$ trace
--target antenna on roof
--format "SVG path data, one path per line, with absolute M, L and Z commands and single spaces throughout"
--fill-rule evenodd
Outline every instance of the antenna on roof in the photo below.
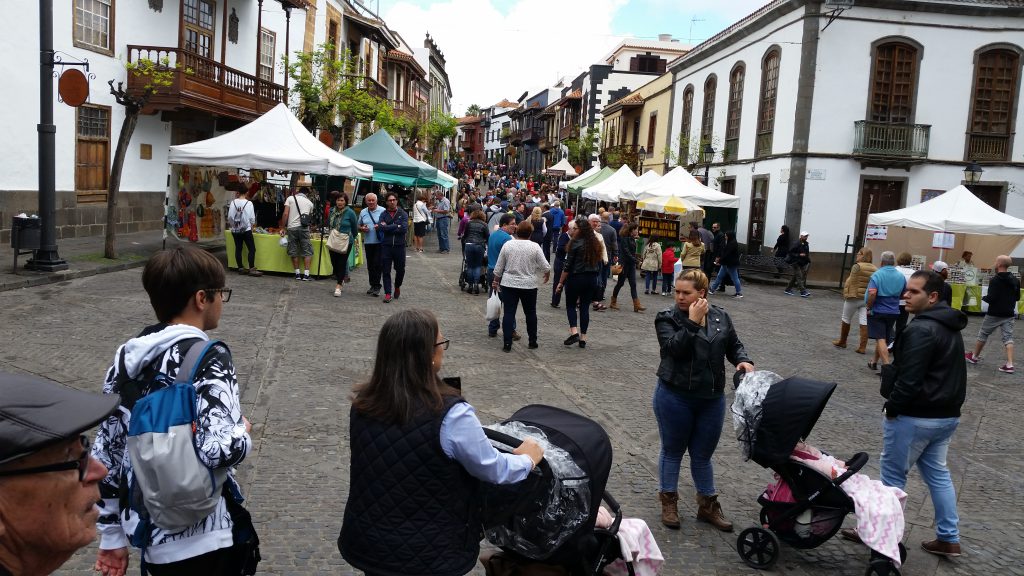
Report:
M 824 32 L 845 10 L 853 7 L 855 3 L 855 0 L 825 0 L 824 5 L 826 9 L 832 8 L 831 12 L 824 15 L 828 17 L 828 21 L 821 31 Z
M 689 32 L 688 37 L 688 44 L 693 45 L 693 38 L 692 31 L 694 23 L 699 22 L 704 22 L 704 19 L 700 19 L 696 17 L 692 17 L 691 20 Z

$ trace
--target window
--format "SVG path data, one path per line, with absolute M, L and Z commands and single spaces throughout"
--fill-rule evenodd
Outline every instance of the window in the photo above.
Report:
M 184 37 L 184 49 L 206 58 L 212 58 L 213 53 L 215 29 L 215 4 L 208 0 L 184 0 L 183 9 Z
M 109 172 L 110 144 L 110 107 L 84 105 L 77 109 L 75 181 L 75 188 L 79 202 L 106 202 Z
M 913 117 L 918 51 L 914 46 L 900 42 L 890 42 L 876 47 L 872 79 L 870 121 L 886 123 L 910 123 Z
M 771 49 L 763 60 L 759 104 L 757 131 L 757 138 L 755 146 L 755 156 L 759 157 L 768 155 L 772 153 L 773 135 L 776 108 L 780 58 L 780 53 L 778 49 Z
M 736 66 L 730 75 L 730 91 L 728 108 L 725 146 L 722 157 L 726 160 L 733 160 L 737 157 L 740 129 L 745 71 L 745 66 L 741 63 Z
M 630 62 L 630 71 L 636 72 L 653 73 L 664 73 L 666 69 L 666 62 L 663 58 L 653 55 L 648 54 L 631 57 Z
M 717 79 L 715 75 L 711 75 L 707 80 L 704 87 L 704 95 L 703 112 L 701 132 L 701 144 L 702 150 L 704 144 L 711 143 L 713 134 L 714 118 L 714 111 L 717 83 Z
M 694 89 L 692 85 L 688 85 L 684 90 L 683 97 L 683 108 L 681 130 L 681 138 L 679 144 L 679 160 L 680 164 L 684 164 L 689 161 L 690 141 L 691 136 Z
M 332 19 L 328 24 L 327 42 L 332 46 L 331 55 L 333 59 L 337 60 L 337 56 L 339 47 L 338 40 L 338 22 Z
M 654 155 L 654 151 L 657 125 L 657 116 L 656 112 L 650 115 L 648 128 L 647 141 L 647 153 L 650 157 Z
M 1020 54 L 1010 49 L 999 48 L 986 51 L 978 55 L 976 62 L 968 145 L 967 160 L 1009 160 L 1010 147 L 1010 137 L 1013 131 L 1021 58 Z
M 73 41 L 74 45 L 83 48 L 112 54 L 113 16 L 113 0 L 74 0 L 74 32 Z
M 258 73 L 261 80 L 268 82 L 274 82 L 274 69 L 276 42 L 276 34 L 266 29 L 260 29 L 260 64 Z

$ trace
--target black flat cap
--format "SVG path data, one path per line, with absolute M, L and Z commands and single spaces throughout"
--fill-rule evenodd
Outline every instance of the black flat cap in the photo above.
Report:
M 93 427 L 113 412 L 121 401 L 117 394 L 99 394 L 77 390 L 40 377 L 0 372 L 0 464 L 34 453 L 50 445 L 72 438 Z

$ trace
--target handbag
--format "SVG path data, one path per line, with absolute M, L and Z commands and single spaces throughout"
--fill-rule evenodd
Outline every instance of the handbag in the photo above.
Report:
M 623 269 L 623 265 L 617 263 L 611 266 L 611 274 L 616 276 L 622 273 Z
M 335 229 L 331 229 L 327 241 L 327 247 L 331 252 L 342 253 L 348 253 L 350 246 L 350 235 L 346 233 L 342 233 Z

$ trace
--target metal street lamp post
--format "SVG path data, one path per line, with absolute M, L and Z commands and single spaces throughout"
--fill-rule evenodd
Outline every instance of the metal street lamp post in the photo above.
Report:
M 638 160 L 637 171 L 638 176 L 642 172 L 643 166 L 648 154 L 644 147 L 640 147 L 637 154 Z
M 969 184 L 977 184 L 981 179 L 983 172 L 983 170 L 976 160 L 972 160 L 965 168 L 963 172 L 964 174 L 964 180 Z
M 710 143 L 706 143 L 702 151 L 704 157 L 705 167 L 704 182 L 705 187 L 709 185 L 709 175 L 710 165 L 716 152 Z

